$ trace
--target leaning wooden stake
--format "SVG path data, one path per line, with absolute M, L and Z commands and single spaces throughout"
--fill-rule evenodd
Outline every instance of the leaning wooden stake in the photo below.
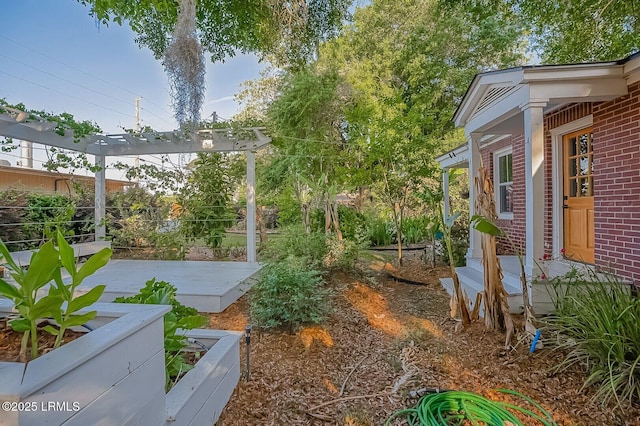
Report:
M 505 347 L 509 346 L 514 333 L 514 326 L 510 314 L 506 291 L 502 282 L 503 276 L 499 258 L 497 257 L 496 242 L 495 236 L 483 232 L 481 237 L 482 251 L 482 260 L 484 272 L 484 312 L 485 326 L 489 329 L 504 329 L 506 333 Z M 478 171 L 475 181 L 476 192 L 475 207 L 476 214 L 487 218 L 493 222 L 497 217 L 495 205 L 493 184 L 486 169 L 483 165 Z

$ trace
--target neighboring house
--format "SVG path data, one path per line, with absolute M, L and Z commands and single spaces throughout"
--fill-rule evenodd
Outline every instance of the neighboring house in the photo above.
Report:
M 522 249 L 529 278 L 544 274 L 551 275 L 564 273 L 562 266 L 574 261 L 608 270 L 629 282 L 640 284 L 640 52 L 619 61 L 547 66 L 527 66 L 478 74 L 473 80 L 453 118 L 456 125 L 464 128 L 468 143 L 438 158 L 442 168 L 469 167 L 471 176 L 475 176 L 480 163 L 488 168 L 493 177 L 498 223 Z M 471 235 L 466 268 L 458 268 L 470 296 L 482 289 L 481 248 L 479 234 L 474 231 Z M 517 258 L 503 255 L 504 282 L 514 312 L 519 310 L 520 286 L 518 282 Z M 564 258 L 564 262 L 544 262 L 547 257 Z M 469 204 L 473 206 L 475 188 L 471 185 Z
M 12 189 L 49 194 L 59 194 L 68 195 L 74 193 L 74 187 L 72 181 L 91 189 L 94 189 L 94 177 L 88 176 L 79 176 L 20 167 L 15 167 L 0 165 L 0 191 Z M 136 185 L 128 181 L 106 179 L 106 192 L 109 193 L 123 191 L 128 187 Z

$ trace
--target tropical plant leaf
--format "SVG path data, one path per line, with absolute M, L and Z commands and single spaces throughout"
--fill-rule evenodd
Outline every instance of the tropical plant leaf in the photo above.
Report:
M 475 215 L 471 217 L 471 221 L 473 228 L 482 233 L 483 233 L 498 237 L 504 235 L 504 231 L 496 225 L 489 219 L 483 216 Z
M 81 326 L 92 320 L 96 317 L 97 313 L 96 311 L 92 311 L 79 315 L 71 315 L 67 317 L 63 324 L 65 329 L 71 327 L 77 326 Z
M 99 251 L 90 257 L 81 267 L 76 276 L 74 280 L 74 285 L 78 285 L 88 276 L 92 275 L 99 269 L 106 265 L 110 259 L 112 255 L 112 250 L 109 248 L 104 248 Z
M 60 259 L 62 266 L 66 269 L 75 282 L 76 271 L 76 267 L 75 256 L 73 248 L 68 244 L 63 235 L 59 230 L 57 236 L 58 249 L 60 254 Z
M 104 285 L 98 285 L 93 288 L 86 293 L 79 296 L 70 301 L 66 312 L 76 312 L 81 309 L 89 306 L 98 301 L 103 293 L 106 286 Z
M 10 299 L 15 301 L 21 299 L 22 296 L 18 289 L 12 285 L 8 283 L 2 279 L 0 279 L 0 295 L 4 296 Z
M 25 318 L 20 317 L 10 321 L 10 324 L 13 330 L 17 332 L 25 332 L 30 330 L 31 321 Z
M 51 334 L 51 335 L 58 336 L 59 332 L 59 329 L 54 327 L 50 325 L 48 325 L 43 328 L 46 332 L 47 332 Z
M 43 244 L 38 251 L 34 253 L 31 259 L 30 266 L 24 276 L 22 284 L 25 293 L 30 293 L 40 288 L 45 285 L 53 279 L 55 270 L 60 266 L 58 252 L 51 241 Z
M 29 311 L 28 318 L 35 320 L 41 318 L 49 316 L 57 310 L 59 311 L 62 305 L 63 301 L 62 297 L 48 295 L 48 296 L 43 297 L 39 300 L 36 303 Z

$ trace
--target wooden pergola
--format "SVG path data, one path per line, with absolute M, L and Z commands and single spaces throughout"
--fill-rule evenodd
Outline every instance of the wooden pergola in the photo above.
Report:
M 123 156 L 196 153 L 201 152 L 246 152 L 247 170 L 247 228 L 247 262 L 256 262 L 256 237 L 255 170 L 255 151 L 271 143 L 271 138 L 264 133 L 264 128 L 257 127 L 237 129 L 225 128 L 221 129 L 205 128 L 188 133 L 179 130 L 166 132 L 149 132 L 114 134 L 96 134 L 76 139 L 71 131 L 66 131 L 62 136 L 53 130 L 56 124 L 23 111 L 3 106 L 4 113 L 0 113 L 0 136 L 87 154 L 95 156 L 95 163 L 100 169 L 95 174 L 95 241 L 106 239 L 106 227 L 104 220 L 106 216 L 105 206 L 106 156 Z

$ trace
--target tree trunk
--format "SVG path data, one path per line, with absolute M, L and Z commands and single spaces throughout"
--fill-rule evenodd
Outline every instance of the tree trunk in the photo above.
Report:
M 332 205 L 331 213 L 332 223 L 337 237 L 339 241 L 343 241 L 343 236 L 341 231 L 339 222 L 338 205 L 335 201 Z

